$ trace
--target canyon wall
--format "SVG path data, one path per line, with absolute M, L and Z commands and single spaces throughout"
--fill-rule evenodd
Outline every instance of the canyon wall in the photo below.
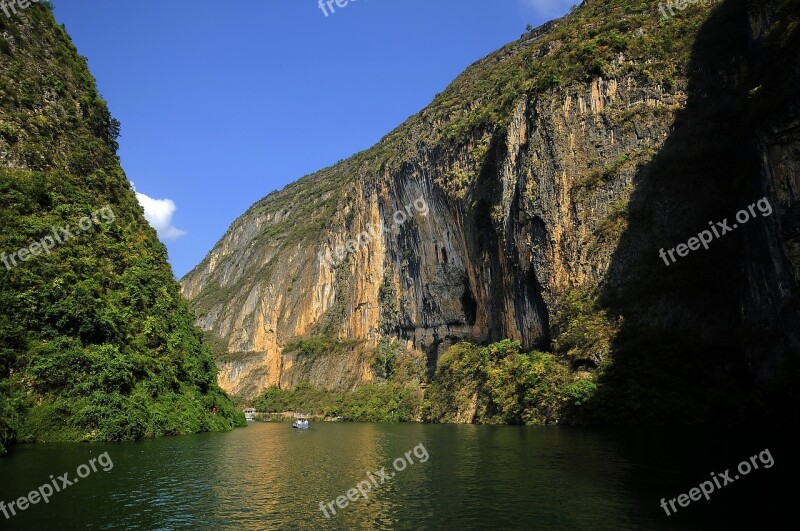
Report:
M 519 340 L 525 348 L 553 350 L 567 356 L 578 370 L 604 369 L 607 402 L 656 399 L 655 395 L 683 396 L 679 373 L 686 371 L 707 378 L 690 393 L 701 418 L 716 400 L 702 394 L 713 388 L 775 380 L 777 369 L 797 352 L 797 121 L 797 62 L 785 61 L 795 77 L 780 82 L 775 47 L 796 59 L 796 30 L 779 26 L 775 13 L 794 9 L 786 2 L 728 2 L 694 6 L 667 22 L 655 11 L 630 1 L 586 2 L 570 15 L 531 32 L 471 66 L 428 106 L 370 149 L 269 195 L 238 219 L 206 258 L 181 283 L 198 313 L 200 326 L 222 340 L 228 353 L 219 359 L 221 387 L 251 397 L 273 384 L 289 388 L 304 380 L 330 388 L 350 388 L 373 380 L 369 349 L 387 338 L 426 354 L 430 371 L 445 348 L 457 341 Z M 667 266 L 659 254 L 762 198 L 769 197 L 776 211 Z M 318 336 L 364 340 L 352 353 L 304 361 L 282 351 L 293 338 Z M 773 43 L 774 32 L 787 33 Z

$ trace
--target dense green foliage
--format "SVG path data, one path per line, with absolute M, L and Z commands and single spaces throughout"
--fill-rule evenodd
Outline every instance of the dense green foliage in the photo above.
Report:
M 464 342 L 454 345 L 443 354 L 423 401 L 420 386 L 424 378 L 423 358 L 405 353 L 397 354 L 393 377 L 388 382 L 360 387 L 354 390 L 324 390 L 304 382 L 291 391 L 273 387 L 252 403 L 253 407 L 265 413 L 295 412 L 341 418 L 350 421 L 391 421 L 464 422 L 494 424 L 556 424 L 566 416 L 579 418 L 579 410 L 596 392 L 597 386 L 588 372 L 573 372 L 567 360 L 556 355 L 542 352 L 523 353 L 518 342 L 505 340 L 483 347 Z M 393 348 L 388 342 L 383 348 Z
M 420 419 L 421 396 L 420 385 L 425 379 L 425 356 L 418 351 L 403 351 L 398 342 L 385 339 L 373 350 L 361 350 L 372 361 L 371 365 L 377 378 L 375 384 L 362 386 L 352 390 L 330 390 L 318 388 L 307 382 L 301 383 L 291 391 L 274 387 L 270 388 L 251 405 L 265 413 L 277 413 L 290 411 L 341 418 L 350 421 L 402 422 Z M 363 341 L 343 340 L 322 336 L 292 341 L 285 348 L 284 352 L 296 355 L 299 363 L 325 356 L 344 354 L 361 345 Z
M 380 379 L 391 379 L 394 373 L 396 361 L 401 349 L 399 344 L 400 343 L 384 337 L 379 343 L 375 353 L 375 357 L 372 366 L 374 372 Z
M 397 383 L 388 383 L 381 385 L 367 385 L 352 391 L 333 391 L 316 388 L 309 383 L 299 384 L 294 390 L 282 390 L 276 387 L 269 388 L 265 394 L 254 402 L 253 406 L 260 411 L 270 413 L 288 412 L 292 411 L 307 414 L 324 415 L 328 417 L 340 417 L 344 420 L 368 422 L 407 422 L 417 418 L 420 408 L 420 398 L 413 388 Z
M 566 362 L 555 355 L 542 352 L 523 353 L 518 342 L 506 340 L 482 348 L 469 343 L 461 343 L 453 346 L 442 355 L 425 401 L 424 408 L 426 420 L 437 422 L 459 422 L 523 424 L 542 424 L 557 423 L 566 411 L 585 402 L 594 392 L 595 384 L 589 379 L 576 379 Z
M 10 267 L 0 266 L 0 454 L 8 441 L 116 440 L 227 429 L 243 424 L 243 417 L 216 384 L 216 366 L 180 293 L 167 261 L 166 250 L 144 219 L 133 192 L 120 167 L 115 151 L 119 124 L 111 118 L 83 61 L 46 6 L 34 5 L 11 19 L 0 18 L 0 25 L 14 37 L 0 49 L 0 146 L 5 155 L 0 164 L 0 252 L 11 254 L 63 228 L 76 229 L 80 219 L 109 207 L 93 226 L 45 253 Z
M 554 345 L 556 351 L 569 357 L 576 366 L 584 365 L 591 367 L 595 367 L 610 356 L 611 348 L 611 343 L 617 332 L 617 328 L 606 310 L 602 309 L 593 291 L 573 289 L 563 295 L 555 313 L 559 318 L 554 327 L 557 335 Z

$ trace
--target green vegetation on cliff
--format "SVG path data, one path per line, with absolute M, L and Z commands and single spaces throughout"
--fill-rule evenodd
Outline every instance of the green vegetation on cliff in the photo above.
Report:
M 359 340 L 341 340 L 324 336 L 317 336 L 308 338 L 298 338 L 289 342 L 284 348 L 284 354 L 295 354 L 303 360 L 313 360 L 321 356 L 333 354 L 347 351 L 362 342 Z
M 411 387 L 396 383 L 388 383 L 381 385 L 367 385 L 353 391 L 327 390 L 317 388 L 308 383 L 302 383 L 292 390 L 282 390 L 277 387 L 271 387 L 259 398 L 253 402 L 253 406 L 260 411 L 270 413 L 277 413 L 293 411 L 305 414 L 324 415 L 328 417 L 340 417 L 344 420 L 364 422 L 406 422 L 418 418 L 421 401 L 417 392 Z
M 506 340 L 482 348 L 469 343 L 460 343 L 447 350 L 440 359 L 424 404 L 424 418 L 433 422 L 460 422 L 498 424 L 557 424 L 570 409 L 582 405 L 595 391 L 596 385 L 587 373 L 572 374 L 568 363 L 556 355 L 536 351 L 528 353 L 522 352 L 518 342 Z
M 255 400 L 249 403 L 260 411 L 270 413 L 278 413 L 290 411 L 341 418 L 348 421 L 403 422 L 420 419 L 422 403 L 421 383 L 425 381 L 425 359 L 421 353 L 412 351 L 408 352 L 402 350 L 397 342 L 382 340 L 376 349 L 365 351 L 365 355 L 370 357 L 375 383 L 360 386 L 354 389 L 324 389 L 304 381 L 290 390 L 272 387 Z M 298 355 L 298 361 L 311 357 L 312 361 L 319 358 L 344 353 L 347 349 L 363 344 L 363 341 L 341 340 L 322 336 L 314 338 L 298 339 L 287 344 L 285 352 Z
M 116 156 L 118 123 L 112 119 L 85 64 L 46 6 L 34 5 L 17 16 L 0 19 L 0 95 L 0 252 L 10 255 L 65 227 L 75 230 L 80 219 L 108 206 L 104 221 L 43 253 L 10 267 L 0 266 L 0 454 L 11 441 L 126 440 L 155 436 L 224 430 L 243 424 L 243 418 L 229 398 L 217 387 L 214 361 L 195 324 L 167 262 L 166 250 L 146 221 Z
M 797 0 L 699 2 L 665 19 L 649 0 L 586 0 L 567 17 L 536 29 L 472 65 L 426 107 L 368 150 L 266 197 L 243 216 L 183 284 L 196 307 L 210 317 L 202 324 L 228 342 L 242 333 L 236 323 L 266 316 L 244 306 L 253 291 L 288 293 L 276 329 L 277 345 L 301 332 L 295 309 L 320 307 L 320 294 L 335 294 L 313 332 L 331 337 L 361 339 L 378 329 L 385 338 L 370 364 L 376 381 L 398 383 L 393 339 L 425 350 L 430 387 L 419 415 L 431 421 L 532 423 L 585 422 L 644 424 L 735 423 L 796 418 L 800 308 L 797 199 L 790 184 L 796 176 L 797 54 L 800 32 Z M 320 271 L 316 253 L 361 231 L 368 220 L 387 215 L 411 194 L 423 193 L 432 207 L 424 225 L 411 223 L 385 237 L 385 245 L 352 254 L 332 272 Z M 713 220 L 729 219 L 739 209 L 767 195 L 776 207 L 774 216 L 753 222 L 671 266 L 658 259 L 658 249 L 681 244 Z M 293 344 L 292 380 L 351 388 L 356 377 L 325 382 L 320 376 L 329 359 L 343 357 L 340 342 Z M 441 353 L 441 343 L 477 337 L 485 343 L 520 337 L 525 349 L 507 341 L 488 346 L 457 345 Z M 245 236 L 252 227 L 269 232 L 270 242 L 292 241 L 291 250 Z M 285 222 L 293 208 L 304 226 Z M 351 363 L 343 373 L 364 376 Z M 274 369 L 265 365 L 253 368 L 253 375 Z M 290 273 L 275 266 L 282 263 L 294 264 Z
M 289 391 L 273 386 L 251 404 L 266 414 L 292 411 L 341 418 L 349 421 L 400 422 L 416 420 L 441 423 L 464 422 L 486 424 L 557 424 L 565 415 L 575 417 L 578 408 L 589 400 L 598 387 L 588 372 L 573 373 L 563 357 L 543 352 L 523 353 L 518 342 L 505 340 L 483 347 L 464 342 L 453 346 L 443 354 L 424 398 L 420 385 L 422 376 L 414 356 L 403 355 L 398 357 L 398 364 L 387 363 L 396 376 L 383 383 L 366 385 L 353 390 L 324 390 L 305 382 Z
M 420 140 L 445 152 L 454 146 L 470 146 L 470 160 L 479 169 L 469 168 L 437 176 L 437 182 L 450 193 L 461 198 L 466 197 L 481 175 L 480 167 L 490 167 L 492 151 L 498 147 L 496 143 L 505 133 L 515 105 L 524 97 L 545 104 L 555 95 L 562 96 L 597 79 L 630 80 L 641 87 L 669 94 L 679 90 L 678 80 L 685 80 L 695 37 L 708 16 L 711 5 L 696 5 L 665 21 L 651 0 L 588 0 L 564 18 L 550 22 L 470 66 L 426 108 L 390 134 L 378 145 L 367 152 L 388 165 L 396 166 L 417 154 Z M 609 122 L 630 122 L 634 115 L 643 126 L 643 112 L 653 112 L 662 121 L 666 116 L 666 109 L 645 110 L 638 108 L 629 111 L 631 115 L 605 116 Z M 604 176 L 602 172 L 576 176 L 587 183 Z M 626 159 L 612 162 L 604 172 L 614 172 Z

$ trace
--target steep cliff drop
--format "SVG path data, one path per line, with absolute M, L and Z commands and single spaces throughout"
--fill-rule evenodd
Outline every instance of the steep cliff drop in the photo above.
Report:
M 0 15 L 0 254 L 0 439 L 0 455 L 9 442 L 120 440 L 228 429 L 244 423 L 244 417 L 217 385 L 214 361 L 200 335 L 167 262 L 166 250 L 148 224 L 115 155 L 119 128 L 96 89 L 95 82 L 64 29 L 57 25 L 47 3 L 32 4 L 12 16 Z
M 505 398 L 487 369 L 466 378 L 462 403 L 430 420 L 570 422 L 656 423 L 729 422 L 797 417 L 797 394 L 791 384 L 798 375 L 798 174 L 798 36 L 798 7 L 790 1 L 702 2 L 667 20 L 649 2 L 587 0 L 569 15 L 533 31 L 471 66 L 428 106 L 368 150 L 270 194 L 242 215 L 203 261 L 181 281 L 184 294 L 199 313 L 198 324 L 221 343 L 219 384 L 230 392 L 252 398 L 274 385 L 288 390 L 305 381 L 330 389 L 351 389 L 376 380 L 376 352 L 388 342 L 406 353 L 421 352 L 437 394 L 449 387 L 441 378 L 467 376 L 453 361 L 473 359 L 475 364 L 523 364 L 526 382 L 552 376 L 569 393 L 534 397 L 522 410 L 548 401 L 547 414 L 494 415 Z M 775 209 L 769 216 L 755 213 L 747 224 L 671 264 L 659 255 L 763 198 Z M 516 340 L 523 350 L 549 351 L 525 357 L 507 343 L 476 353 L 457 342 L 487 343 Z M 301 341 L 314 340 L 330 347 L 310 356 Z M 443 353 L 449 352 L 447 371 L 437 372 Z M 377 238 L 369 230 L 386 227 Z

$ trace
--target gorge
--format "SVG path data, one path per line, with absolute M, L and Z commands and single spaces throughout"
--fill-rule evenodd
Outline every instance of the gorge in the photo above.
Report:
M 507 359 L 535 363 L 524 351 L 548 352 L 547 364 L 560 365 L 559 386 L 580 386 L 591 395 L 557 397 L 582 410 L 572 420 L 621 423 L 723 422 L 796 416 L 786 405 L 798 399 L 791 383 L 798 371 L 798 177 L 797 6 L 785 0 L 701 3 L 665 21 L 648 1 L 586 1 L 566 17 L 534 30 L 471 66 L 428 106 L 369 149 L 268 195 L 237 219 L 204 260 L 181 281 L 183 294 L 199 314 L 197 323 L 218 346 L 219 384 L 228 392 L 252 400 L 274 385 L 288 391 L 303 383 L 330 390 L 348 390 L 383 381 L 374 368 L 382 344 L 413 365 L 423 358 L 426 370 L 407 379 L 412 386 L 434 381 L 441 356 L 462 341 L 483 345 L 508 339 L 519 343 Z M 666 269 L 657 250 L 687 239 L 712 220 L 722 219 L 765 196 L 776 211 Z M 391 215 L 420 196 L 430 209 L 365 246 L 353 247 L 341 263 L 317 260 L 320 248 L 327 257 L 374 224 L 389 223 Z M 473 412 L 487 391 L 485 370 L 474 392 L 444 417 L 480 422 Z M 329 346 L 316 356 L 303 346 L 306 340 Z

